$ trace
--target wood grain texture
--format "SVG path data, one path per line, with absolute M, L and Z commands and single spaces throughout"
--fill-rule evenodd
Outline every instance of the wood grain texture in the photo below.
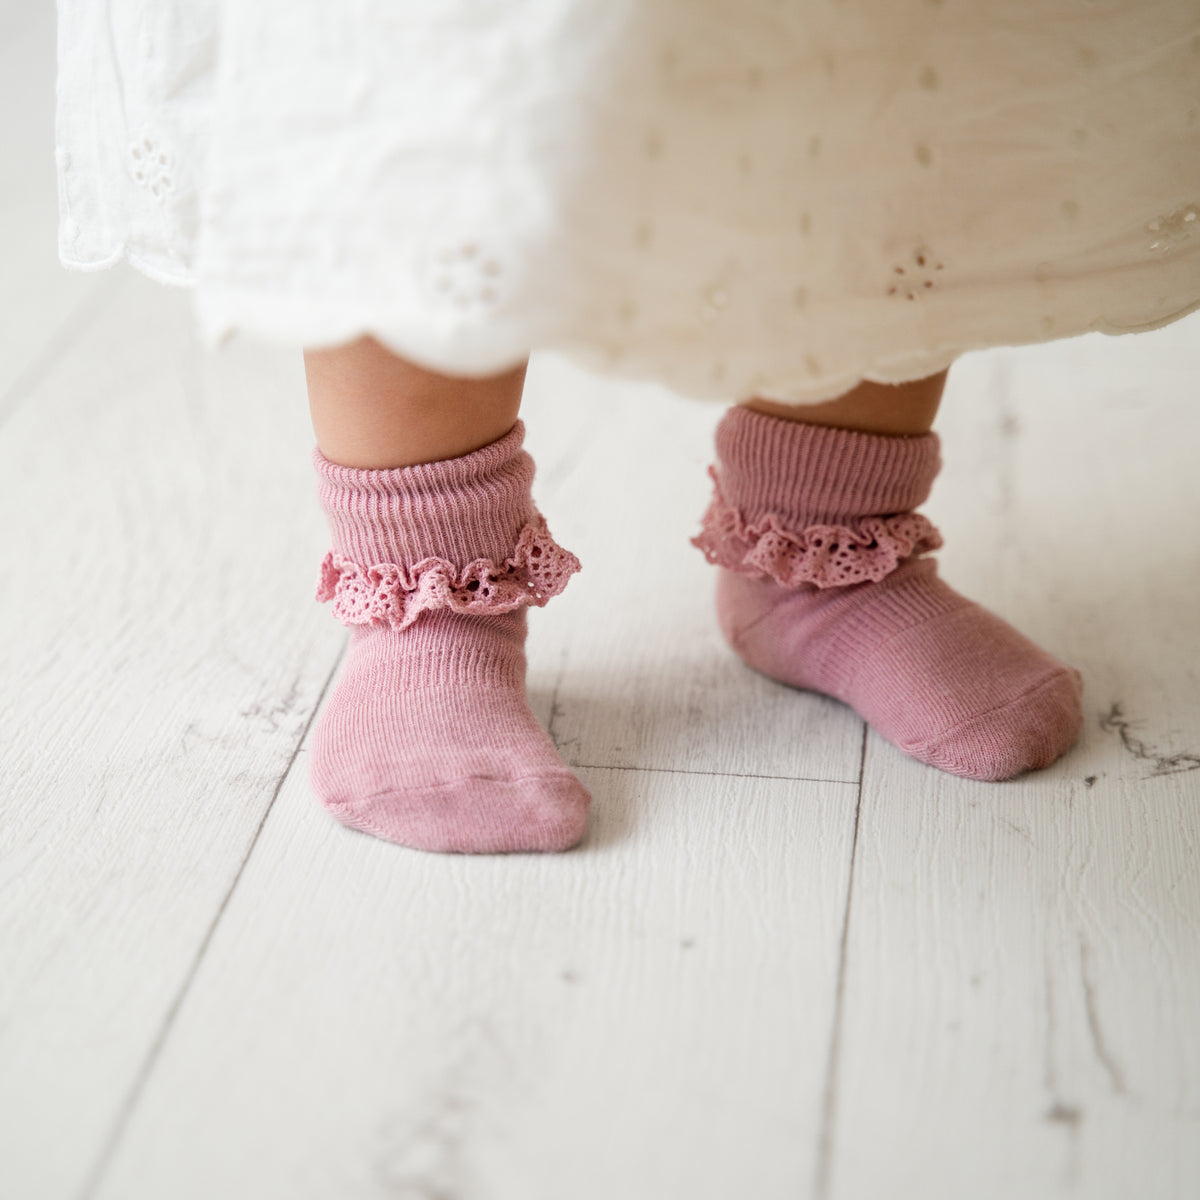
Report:
M 1163 1197 L 1200 1195 L 1200 905 L 1200 688 L 1200 547 L 1193 518 L 1200 505 L 1200 478 L 1192 467 L 1200 426 L 1194 388 L 1200 326 L 1193 320 L 1138 339 L 1089 338 L 1052 346 L 975 356 L 956 367 L 943 427 L 949 465 L 931 505 L 947 536 L 944 572 L 1084 671 L 1086 726 L 1079 746 L 1050 770 L 1006 785 L 973 785 L 921 769 L 873 736 L 869 742 L 849 929 L 845 1002 L 829 1195 Z
M 420 854 L 345 834 L 313 807 L 297 768 L 273 812 L 99 1196 L 312 1198 L 421 1197 L 537 1198 L 794 1196 L 809 1187 L 818 1130 L 856 787 L 589 769 L 581 774 L 596 796 L 592 824 L 585 846 L 564 856 L 471 858 Z
M 1200 1178 L 1200 1040 L 1194 1016 L 1200 1009 L 1200 886 L 1195 865 L 1200 819 L 1177 780 L 1160 779 L 1128 789 L 1102 781 L 1089 787 L 1064 765 L 1044 777 L 998 789 L 935 777 L 873 740 L 868 758 L 852 898 L 830 1196 L 980 1196 L 1191 1197 Z
M 294 361 L 282 387 L 277 356 L 202 357 L 194 342 L 187 299 L 130 277 L 112 277 L 103 311 L 9 418 L 0 443 L 0 523 L 7 540 L 0 580 L 4 617 L 0 646 L 0 728 L 3 732 L 3 819 L 0 831 L 0 1196 L 48 1198 L 73 1194 L 97 1160 L 208 935 L 341 651 L 343 635 L 310 600 L 322 540 L 307 457 L 310 440 Z

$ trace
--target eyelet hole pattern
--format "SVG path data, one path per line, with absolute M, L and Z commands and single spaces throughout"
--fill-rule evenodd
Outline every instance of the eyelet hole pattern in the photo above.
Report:
M 435 252 L 428 265 L 429 288 L 436 300 L 457 310 L 489 309 L 501 303 L 505 273 L 504 265 L 499 256 L 491 253 L 479 242 L 467 240 L 455 245 L 445 247 Z
M 888 297 L 905 299 L 909 301 L 917 300 L 937 286 L 945 266 L 927 246 L 917 246 L 907 261 L 895 264 L 892 269 L 891 280 L 885 292 Z

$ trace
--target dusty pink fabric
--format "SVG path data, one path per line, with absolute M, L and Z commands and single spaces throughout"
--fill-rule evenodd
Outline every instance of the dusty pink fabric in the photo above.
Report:
M 479 852 L 564 850 L 582 838 L 590 796 L 564 764 L 528 707 L 525 692 L 526 607 L 543 604 L 563 588 L 579 561 L 554 542 L 531 500 L 532 460 L 522 449 L 524 429 L 520 421 L 505 438 L 461 458 L 391 470 L 358 470 L 335 465 L 314 451 L 321 501 L 332 531 L 333 548 L 322 566 L 317 598 L 333 600 L 335 614 L 352 628 L 348 658 L 315 732 L 311 756 L 311 783 L 322 802 L 343 824 L 422 850 Z
M 718 425 L 714 499 L 696 543 L 721 568 L 717 590 L 718 618 L 727 640 L 748 665 L 786 684 L 827 694 L 849 704 L 886 739 L 917 759 L 958 775 L 985 780 L 1000 780 L 1053 762 L 1074 743 L 1082 726 L 1081 677 L 991 613 L 956 593 L 938 577 L 935 561 L 921 555 L 942 544 L 935 528 L 911 510 L 926 499 L 940 465 L 937 436 L 892 437 L 829 429 L 771 417 L 738 407 L 730 410 Z

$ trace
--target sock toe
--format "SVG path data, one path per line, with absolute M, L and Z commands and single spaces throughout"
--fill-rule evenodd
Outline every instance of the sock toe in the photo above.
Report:
M 310 766 L 312 789 L 324 807 L 342 824 L 398 844 L 430 851 L 473 853 L 564 850 L 580 841 L 585 830 L 590 794 L 567 768 L 527 704 L 523 683 L 524 657 L 505 640 L 524 637 L 524 613 L 513 613 L 486 623 L 467 617 L 430 618 L 423 625 L 432 643 L 414 655 L 410 635 L 370 629 L 355 636 L 342 674 L 314 730 Z M 466 648 L 470 677 L 429 680 L 431 669 L 461 659 Z
M 942 735 L 916 744 L 898 744 L 902 750 L 923 762 L 959 776 L 982 781 L 1002 781 L 1027 771 L 1045 768 L 1066 753 L 1077 740 L 1083 725 L 1081 677 L 1077 671 L 1067 668 L 1056 672 L 1028 691 L 1002 705 L 962 723 Z
M 585 834 L 590 795 L 580 782 L 566 770 L 512 779 L 468 777 L 437 785 L 398 789 L 347 802 L 326 801 L 326 808 L 346 826 L 410 847 L 428 851 L 484 854 L 512 852 L 550 852 L 566 850 L 577 844 Z

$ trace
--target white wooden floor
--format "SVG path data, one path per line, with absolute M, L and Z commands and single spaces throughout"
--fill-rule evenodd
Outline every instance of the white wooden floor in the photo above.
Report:
M 311 441 L 297 355 L 244 342 L 207 357 L 194 341 L 188 299 L 124 272 L 71 277 L 55 263 L 50 13 L 8 0 L 0 5 L 0 531 L 0 1196 L 7 1200 L 787 1200 L 1200 1197 L 1200 319 L 1149 335 L 977 354 L 956 366 L 941 424 L 947 465 L 928 510 L 945 532 L 944 574 L 1085 672 L 1087 723 L 1081 745 L 1048 772 L 1000 786 L 958 781 L 906 760 L 839 705 L 753 677 L 721 645 L 710 611 L 711 571 L 687 542 L 706 503 L 709 434 L 720 413 L 652 390 L 597 381 L 549 358 L 534 365 L 526 413 L 540 502 L 556 534 L 586 565 L 565 595 L 531 619 L 531 689 L 538 712 L 596 797 L 588 840 L 565 857 L 457 858 L 409 852 L 341 829 L 317 807 L 307 784 L 307 736 L 345 648 L 345 633 L 310 596 L 325 539 L 307 459 Z

